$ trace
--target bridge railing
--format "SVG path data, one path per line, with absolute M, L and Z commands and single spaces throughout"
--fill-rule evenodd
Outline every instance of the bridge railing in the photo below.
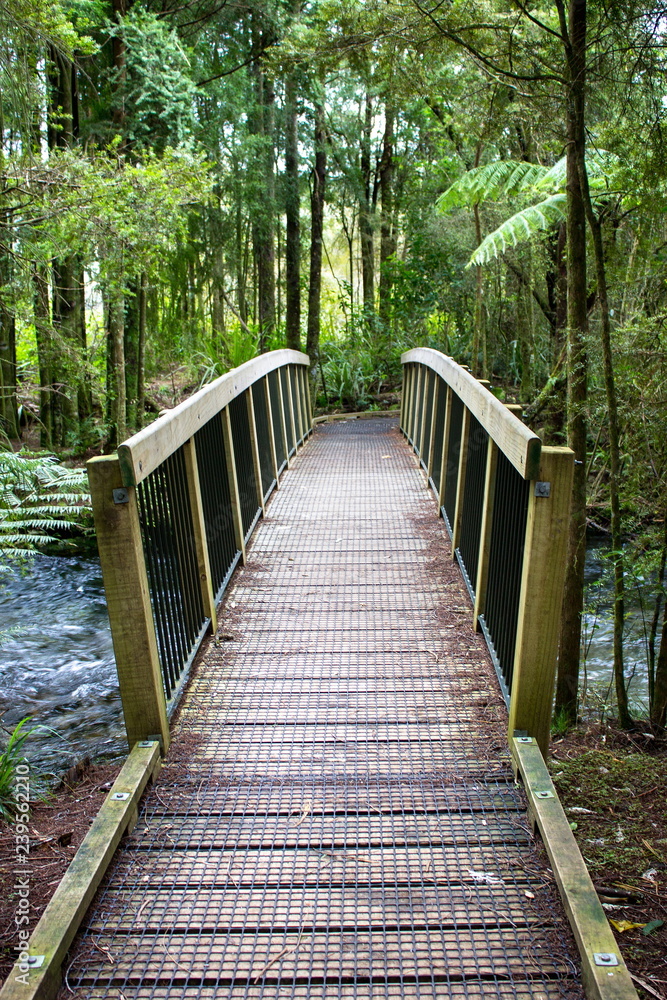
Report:
M 169 716 L 175 707 L 200 644 L 208 629 L 216 630 L 216 607 L 239 561 L 245 562 L 245 547 L 273 489 L 279 485 L 280 475 L 313 429 L 307 377 L 308 357 L 291 349 L 266 353 L 218 378 L 119 446 L 116 455 L 92 459 L 88 464 L 94 516 L 128 742 L 159 738 L 165 750 L 169 741 Z
M 521 732 L 536 738 L 544 754 L 548 748 L 557 652 L 574 458 L 571 449 L 542 446 L 540 439 L 522 423 L 514 411 L 522 408 L 502 404 L 488 389 L 488 383 L 478 380 L 447 356 L 430 349 L 414 349 L 402 355 L 403 381 L 401 428 L 413 448 L 435 496 L 473 604 L 474 626 L 484 634 L 508 708 L 510 736 Z

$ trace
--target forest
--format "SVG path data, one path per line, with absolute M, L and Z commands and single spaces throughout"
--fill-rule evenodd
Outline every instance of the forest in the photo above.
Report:
M 311 357 L 311 390 L 318 408 L 379 409 L 398 399 L 401 351 L 420 345 L 441 350 L 489 381 L 502 400 L 524 404 L 524 419 L 550 444 L 568 444 L 576 458 L 556 705 L 565 722 L 576 720 L 587 528 L 608 537 L 613 574 L 615 700 L 620 726 L 632 727 L 623 641 L 627 593 L 640 594 L 645 631 L 648 716 L 656 732 L 664 727 L 667 708 L 667 410 L 667 206 L 665 6 L 625 0 L 556 0 L 539 6 L 516 0 L 109 0 L 6 0 L 0 7 L 0 445 L 14 453 L 25 442 L 70 463 L 112 448 L 189 391 L 260 352 L 284 346 L 305 350 Z M 17 504 L 12 472 L 3 472 L 4 510 Z

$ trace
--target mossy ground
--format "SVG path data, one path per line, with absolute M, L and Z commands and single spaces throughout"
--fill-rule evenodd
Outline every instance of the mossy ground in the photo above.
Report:
M 667 743 L 649 737 L 597 727 L 574 732 L 553 742 L 549 764 L 551 774 L 608 917 L 619 924 L 649 924 L 663 920 L 663 925 L 644 935 L 642 928 L 615 930 L 620 949 L 635 980 L 640 996 L 667 998 Z M 643 991 L 640 980 L 652 988 Z

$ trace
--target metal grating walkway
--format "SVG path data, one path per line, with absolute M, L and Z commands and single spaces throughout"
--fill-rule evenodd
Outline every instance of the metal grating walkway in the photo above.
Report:
M 222 610 L 218 638 L 204 650 L 178 718 L 171 755 L 94 903 L 70 957 L 64 997 L 115 998 L 411 998 L 456 997 L 549 998 L 582 996 L 565 921 L 543 858 L 532 845 L 520 791 L 514 786 L 505 744 L 505 711 L 483 641 L 471 628 L 471 610 L 421 475 L 392 421 L 381 419 L 323 425 L 298 458 L 268 510 Z

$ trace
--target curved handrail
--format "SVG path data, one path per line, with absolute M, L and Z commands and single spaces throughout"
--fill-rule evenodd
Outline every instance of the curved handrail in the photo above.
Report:
M 308 354 L 288 349 L 282 349 L 263 354 L 224 374 L 166 413 L 121 444 L 117 450 L 125 486 L 137 485 L 161 464 L 167 456 L 172 454 L 212 418 L 252 384 L 271 372 L 288 364 L 310 365 Z
M 524 424 L 499 400 L 469 372 L 456 363 L 453 359 L 433 349 L 427 348 L 415 348 L 401 355 L 402 365 L 413 363 L 424 365 L 435 371 L 456 393 L 524 479 L 536 479 L 539 471 L 541 448 L 541 439 Z

